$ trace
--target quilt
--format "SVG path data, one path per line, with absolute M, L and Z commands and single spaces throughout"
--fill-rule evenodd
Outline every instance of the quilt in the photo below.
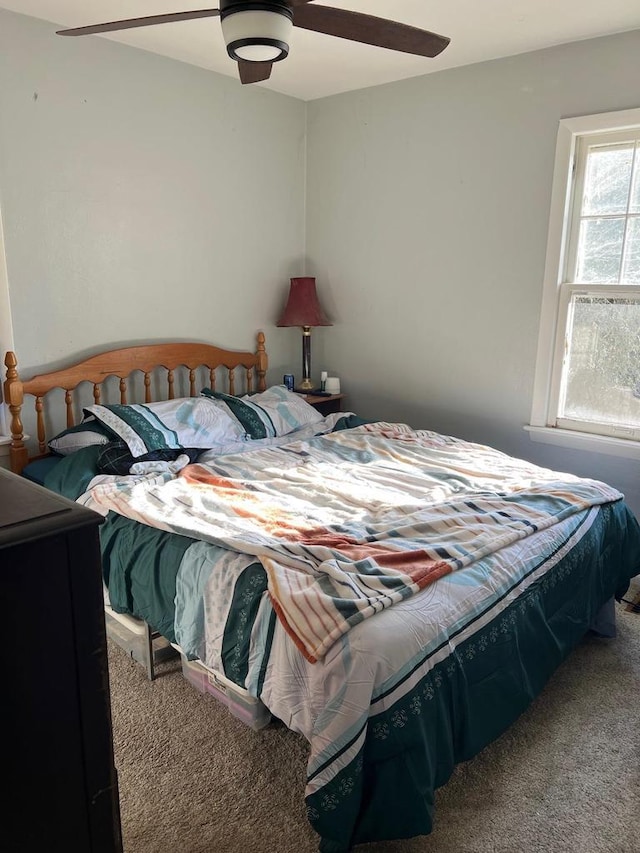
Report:
M 622 499 L 622 495 L 606 484 L 546 470 L 486 447 L 397 424 L 375 423 L 293 444 L 247 454 L 225 456 L 208 465 L 188 465 L 177 475 L 126 483 L 109 483 L 93 488 L 88 505 L 176 533 L 197 538 L 258 558 L 267 572 L 270 599 L 284 627 L 309 662 L 320 661 L 338 638 L 363 620 L 411 596 L 450 572 L 458 571 L 512 543 L 543 530 L 588 507 Z

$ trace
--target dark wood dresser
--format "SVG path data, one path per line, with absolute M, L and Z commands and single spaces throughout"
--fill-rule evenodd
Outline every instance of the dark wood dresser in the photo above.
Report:
M 8 853 L 117 853 L 122 851 L 117 780 L 113 756 L 109 686 L 98 530 L 101 516 L 7 471 L 0 470 L 0 621 L 2 636 L 0 677 L 3 681 L 1 709 L 3 794 L 0 807 L 0 848 Z

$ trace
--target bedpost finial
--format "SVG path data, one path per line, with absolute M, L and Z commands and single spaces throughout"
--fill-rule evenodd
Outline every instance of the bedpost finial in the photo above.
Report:
M 8 351 L 5 356 L 6 374 L 6 378 L 4 384 L 4 398 L 7 405 L 12 403 L 21 405 L 23 397 L 22 392 L 22 387 L 17 369 L 17 359 L 14 351 Z

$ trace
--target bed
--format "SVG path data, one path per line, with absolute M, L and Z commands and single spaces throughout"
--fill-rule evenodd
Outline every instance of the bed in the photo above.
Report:
M 111 607 L 123 620 L 132 615 L 181 650 L 186 674 L 220 673 L 212 694 L 232 683 L 252 702 L 304 736 L 310 745 L 305 795 L 309 819 L 319 835 L 322 853 L 338 853 L 366 841 L 413 837 L 431 832 L 435 789 L 446 782 L 457 763 L 469 759 L 497 737 L 524 711 L 558 666 L 591 627 L 611 636 L 614 631 L 613 604 L 640 570 L 640 527 L 620 494 L 609 485 L 539 468 L 486 447 L 401 424 L 366 422 L 349 412 L 323 418 L 285 389 L 268 387 L 265 342 L 261 333 L 255 353 L 227 351 L 198 345 L 157 345 L 102 354 L 66 370 L 21 380 L 15 355 L 8 353 L 5 395 L 11 413 L 12 469 L 27 474 L 34 460 L 25 445 L 22 421 L 25 395 L 34 396 L 37 453 L 44 458 L 48 452 L 46 398 L 54 388 L 63 388 L 66 430 L 73 430 L 78 406 L 73 399 L 82 379 L 89 382 L 91 400 L 79 411 L 107 428 L 100 445 L 80 448 L 56 460 L 44 483 L 105 514 L 102 536 L 104 571 Z M 207 448 L 179 435 L 162 407 L 161 451 L 150 446 L 137 420 L 113 421 L 129 405 L 124 387 L 132 370 L 141 371 L 148 409 L 157 364 L 170 376 L 168 398 L 178 400 L 174 372 L 186 364 L 192 405 L 232 419 L 236 432 Z M 125 473 L 103 473 L 94 464 L 114 436 L 137 461 Z M 109 404 L 101 387 L 106 374 L 115 374 L 121 403 Z M 205 364 L 205 392 L 196 379 Z

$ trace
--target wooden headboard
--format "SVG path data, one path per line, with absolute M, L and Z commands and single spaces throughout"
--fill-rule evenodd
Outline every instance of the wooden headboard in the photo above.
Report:
M 258 332 L 256 353 L 228 350 L 201 343 L 165 343 L 137 346 L 106 351 L 57 371 L 37 375 L 27 380 L 20 379 L 16 354 L 9 351 L 5 357 L 6 377 L 4 385 L 4 398 L 8 405 L 11 417 L 10 468 L 20 474 L 27 463 L 48 453 L 46 429 L 46 394 L 55 389 L 62 389 L 64 393 L 65 422 L 67 427 L 75 426 L 74 394 L 81 383 L 88 382 L 93 386 L 93 401 L 98 405 L 103 398 L 102 385 L 110 377 L 117 377 L 119 381 L 119 402 L 123 404 L 140 402 L 153 403 L 152 380 L 159 368 L 166 370 L 167 396 L 156 395 L 156 399 L 175 399 L 175 369 L 183 368 L 188 371 L 189 395 L 194 397 L 202 390 L 196 386 L 199 369 L 207 368 L 207 386 L 216 388 L 216 368 L 226 368 L 228 378 L 226 392 L 232 394 L 265 390 L 268 363 L 264 333 Z M 34 400 L 38 453 L 31 456 L 24 442 L 23 409 L 25 395 L 33 396 Z M 144 376 L 144 400 L 129 399 L 129 379 L 136 370 Z M 243 368 L 244 380 L 236 381 L 236 368 Z M 253 386 L 257 374 L 257 387 Z

